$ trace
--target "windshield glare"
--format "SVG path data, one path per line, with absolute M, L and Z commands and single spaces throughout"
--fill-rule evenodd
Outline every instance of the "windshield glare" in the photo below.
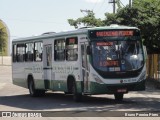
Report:
M 114 71 L 129 71 L 136 70 L 142 67 L 143 65 L 143 57 L 142 46 L 140 41 L 133 40 L 131 41 L 93 41 L 92 44 L 92 50 L 93 62 L 93 66 L 97 69 L 103 71 L 113 72 Z

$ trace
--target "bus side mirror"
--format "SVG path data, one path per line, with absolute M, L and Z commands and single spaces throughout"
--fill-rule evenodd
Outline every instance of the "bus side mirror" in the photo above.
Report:
M 148 55 L 147 56 L 147 51 L 146 46 L 143 45 L 143 47 L 145 59 L 147 59 Z
M 90 55 L 91 54 L 91 50 L 90 46 L 87 46 L 87 55 Z

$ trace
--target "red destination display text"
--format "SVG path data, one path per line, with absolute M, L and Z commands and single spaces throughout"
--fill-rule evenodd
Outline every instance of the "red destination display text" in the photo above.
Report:
M 133 33 L 135 32 L 131 31 L 100 31 L 98 32 L 97 30 L 96 35 L 98 37 L 102 37 L 115 36 L 133 36 Z
M 101 60 L 100 65 L 101 66 L 105 66 L 103 67 L 108 66 L 106 67 L 117 66 L 118 67 L 119 66 L 119 62 L 117 61 L 104 61 L 102 62 Z
M 97 42 L 96 45 L 99 46 L 112 46 L 113 44 L 113 42 Z
M 69 44 L 74 44 L 75 43 L 75 39 L 74 38 L 70 38 L 69 40 Z

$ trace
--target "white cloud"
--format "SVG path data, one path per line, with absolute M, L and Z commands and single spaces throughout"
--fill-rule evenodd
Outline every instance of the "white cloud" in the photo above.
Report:
M 103 1 L 101 0 L 85 0 L 86 2 L 91 3 L 99 3 Z

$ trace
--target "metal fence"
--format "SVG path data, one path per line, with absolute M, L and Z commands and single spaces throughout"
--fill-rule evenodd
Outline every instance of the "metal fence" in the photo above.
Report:
M 154 79 L 158 81 L 160 81 L 160 54 L 149 54 L 147 60 L 147 77 L 150 78 Z

